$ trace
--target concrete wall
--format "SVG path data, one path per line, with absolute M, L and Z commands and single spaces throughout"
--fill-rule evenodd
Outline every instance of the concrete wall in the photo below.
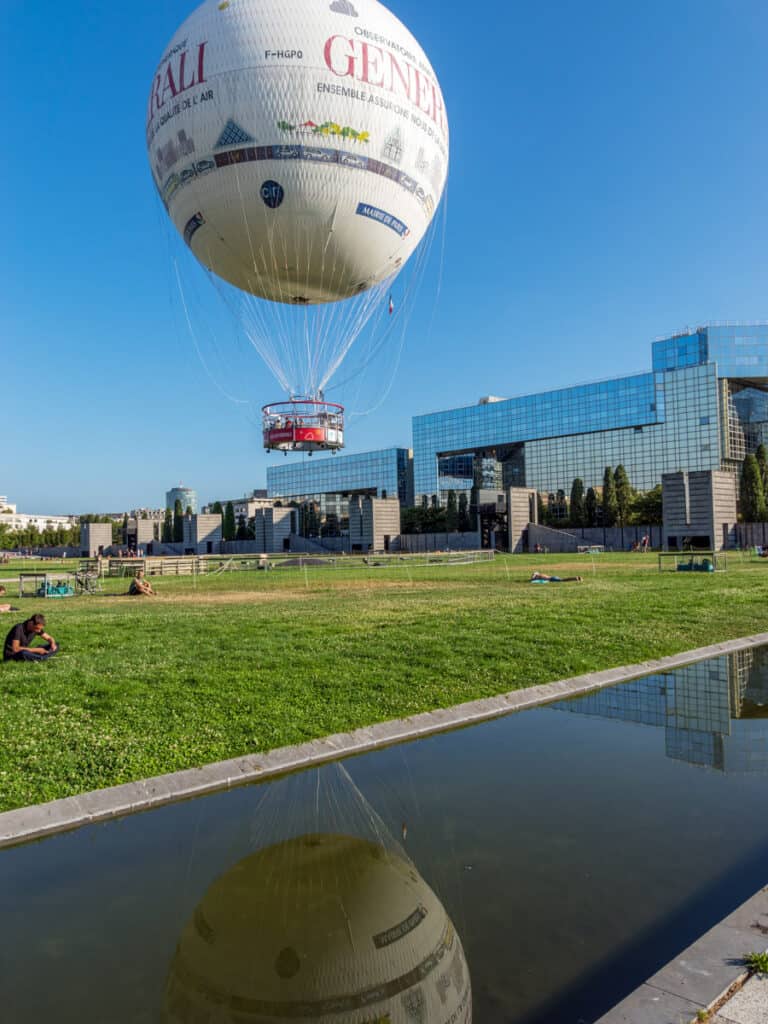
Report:
M 80 530 L 80 557 L 93 557 L 98 555 L 100 547 L 104 553 L 112 544 L 112 525 L 108 523 L 83 523 Z
M 383 551 L 391 548 L 394 541 L 400 534 L 400 504 L 397 498 L 379 498 L 357 495 L 349 500 L 349 534 L 351 551 Z
M 407 553 L 419 553 L 431 551 L 446 551 L 479 550 L 481 546 L 481 539 L 479 530 L 459 533 L 400 534 L 398 538 L 394 539 L 389 550 Z
M 530 523 L 528 527 L 528 551 L 532 552 L 537 544 L 554 553 L 565 553 L 576 552 L 578 546 L 581 542 L 573 533 L 544 526 L 540 524 Z
M 743 549 L 755 546 L 768 547 L 768 523 L 738 523 L 733 527 L 734 537 L 734 546 Z
M 134 537 L 136 546 L 140 545 L 144 546 L 155 541 L 159 541 L 162 533 L 162 521 L 137 519 L 138 520 L 129 520 L 129 524 L 128 533 Z M 133 523 L 134 528 L 130 529 Z
M 40 547 L 35 549 L 42 557 L 59 558 L 79 558 L 83 557 L 80 547 L 64 546 L 49 546 L 47 547 Z
M 663 546 L 665 550 L 677 548 L 682 549 L 689 538 L 701 538 L 700 544 L 718 551 L 735 543 L 736 501 L 736 478 L 734 474 L 720 471 L 678 472 L 662 474 L 663 529 Z
M 260 554 L 264 553 L 263 548 L 259 542 L 255 540 L 241 540 L 239 541 L 222 541 L 220 547 L 220 554 L 225 555 L 239 555 Z
M 222 538 L 222 516 L 218 514 L 198 514 L 184 517 L 183 522 L 184 531 L 183 544 L 183 553 L 205 554 L 209 553 L 218 554 Z
M 507 493 L 507 511 L 508 531 L 507 544 L 509 553 L 521 553 L 526 550 L 528 523 L 536 524 L 538 519 L 538 510 L 537 493 L 534 489 L 524 488 L 510 488 Z
M 322 538 L 306 538 L 293 534 L 290 538 L 290 548 L 291 552 L 314 554 L 335 554 L 350 551 L 349 536 Z
M 568 532 L 576 536 L 580 545 L 603 545 L 606 551 L 630 551 L 634 542 L 639 543 L 646 534 L 649 538 L 649 547 L 654 548 L 660 548 L 662 543 L 662 525 L 634 525 L 622 527 L 599 527 L 569 528 Z
M 256 510 L 253 522 L 255 533 L 256 550 L 266 553 L 276 553 L 286 550 L 290 550 L 293 529 L 298 523 L 298 510 L 290 508 L 265 508 Z

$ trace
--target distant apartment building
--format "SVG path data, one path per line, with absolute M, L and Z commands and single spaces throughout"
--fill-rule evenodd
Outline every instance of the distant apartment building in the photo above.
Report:
M 47 515 L 18 513 L 16 505 L 9 502 L 6 496 L 0 496 L 0 525 L 6 526 L 9 530 L 14 531 L 33 529 L 42 532 L 46 530 L 69 529 L 79 521 L 78 517 L 74 515 Z
M 189 508 L 194 515 L 198 510 L 198 496 L 195 490 L 180 485 L 166 492 L 166 503 L 165 507 L 169 508 L 173 511 L 177 500 L 181 501 L 182 512 L 186 513 Z
M 224 512 L 231 501 L 236 521 L 243 515 L 246 521 L 253 519 L 257 511 L 273 507 L 274 499 L 267 497 L 267 490 L 255 490 L 250 494 L 239 498 L 217 499 Z M 216 502 L 214 501 L 203 507 L 203 513 L 211 513 Z

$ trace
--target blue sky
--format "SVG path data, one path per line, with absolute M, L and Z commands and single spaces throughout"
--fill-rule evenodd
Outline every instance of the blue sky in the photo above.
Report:
M 440 78 L 452 129 L 444 250 L 438 236 L 390 392 L 377 410 L 348 423 L 348 451 L 411 444 L 411 415 L 475 402 L 482 394 L 516 395 L 650 368 L 650 343 L 656 336 L 707 320 L 768 319 L 766 144 L 768 6 L 764 2 L 524 3 L 393 0 L 389 5 L 425 48 Z M 42 1 L 0 5 L 0 75 L 6 148 L 0 171 L 4 202 L 0 256 L 0 407 L 4 456 L 0 488 L 22 511 L 56 513 L 114 510 L 163 503 L 164 491 L 181 480 L 206 499 L 234 496 L 265 484 L 267 462 L 251 412 L 225 398 L 204 371 L 186 328 L 173 267 L 181 248 L 153 191 L 143 136 L 146 99 L 155 65 L 176 27 L 195 6 L 190 0 L 141 0 L 128 4 Z M 219 379 L 245 388 L 255 407 L 280 397 L 279 385 L 241 344 Z M 395 368 L 394 353 L 360 399 L 376 403 Z M 184 288 L 210 287 L 190 266 Z

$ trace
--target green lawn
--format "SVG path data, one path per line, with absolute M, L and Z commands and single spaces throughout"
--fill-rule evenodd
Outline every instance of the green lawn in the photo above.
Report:
M 46 664 L 4 663 L 0 669 L 0 811 L 269 748 L 589 671 L 620 665 L 765 630 L 768 619 L 768 563 L 733 555 L 724 574 L 658 572 L 654 554 L 531 558 L 502 556 L 492 563 L 458 566 L 413 566 L 404 562 L 388 568 L 289 569 L 155 580 L 157 599 L 128 598 L 126 580 L 108 580 L 104 596 L 17 601 L 23 611 L 2 616 L 1 630 L 34 611 L 45 610 L 50 631 L 62 645 L 61 654 Z M 585 576 L 582 584 L 534 586 L 526 582 L 532 568 Z

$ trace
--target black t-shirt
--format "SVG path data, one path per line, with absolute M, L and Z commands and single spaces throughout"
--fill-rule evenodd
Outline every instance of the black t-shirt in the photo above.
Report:
M 14 654 L 12 645 L 14 640 L 18 640 L 22 647 L 26 647 L 30 646 L 32 640 L 36 635 L 33 631 L 27 632 L 25 622 L 14 625 L 5 638 L 3 660 L 9 660 L 13 658 Z

